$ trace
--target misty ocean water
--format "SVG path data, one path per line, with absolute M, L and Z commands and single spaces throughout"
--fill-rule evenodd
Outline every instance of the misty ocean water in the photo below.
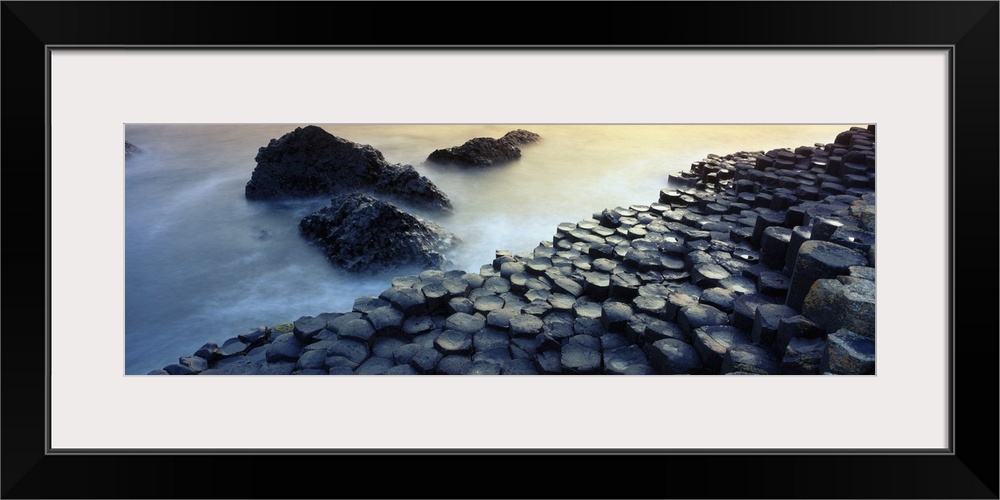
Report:
M 207 342 L 219 343 L 253 326 L 277 324 L 320 313 L 350 311 L 356 296 L 377 295 L 390 286 L 393 275 L 415 274 L 418 269 L 378 276 L 355 275 L 334 269 L 320 250 L 298 235 L 298 222 L 304 216 L 328 204 L 329 198 L 271 203 L 246 201 L 243 190 L 254 168 L 258 148 L 303 124 L 128 124 L 124 137 L 144 151 L 125 160 L 125 374 L 145 374 L 191 354 Z M 531 251 L 543 240 L 551 240 L 560 222 L 578 222 L 606 208 L 653 203 L 671 175 L 710 155 L 828 143 L 851 125 L 443 125 L 319 125 L 330 133 L 380 150 L 388 162 L 410 164 L 437 185 L 452 201 L 455 213 L 445 216 L 400 206 L 439 224 L 464 241 L 449 257 L 456 268 L 474 272 L 492 261 L 496 250 Z M 541 142 L 523 147 L 520 161 L 484 169 L 464 169 L 423 164 L 427 156 L 436 149 L 459 145 L 474 137 L 498 137 L 518 127 L 541 134 Z

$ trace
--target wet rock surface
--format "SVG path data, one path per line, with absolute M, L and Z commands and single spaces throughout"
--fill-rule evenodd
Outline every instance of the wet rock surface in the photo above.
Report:
M 366 190 L 410 204 L 437 210 L 448 211 L 452 209 L 450 199 L 427 178 L 419 175 L 412 165 L 390 164 L 378 150 L 369 145 L 361 145 L 333 135 L 318 126 L 299 127 L 277 139 L 272 139 L 267 146 L 261 147 L 255 158 L 257 164 L 245 188 L 245 197 L 250 200 L 269 200 L 287 198 L 305 198 L 332 195 L 354 190 Z
M 518 159 L 522 156 L 519 146 L 534 143 L 540 139 L 540 135 L 521 129 L 517 129 L 506 134 L 498 139 L 483 137 L 472 139 L 461 145 L 445 149 L 437 149 L 428 156 L 427 161 L 447 165 L 456 165 L 466 167 L 487 167 L 507 163 Z
M 770 151 L 712 155 L 673 177 L 681 186 L 662 190 L 653 204 L 603 209 L 579 221 L 560 223 L 551 239 L 524 253 L 498 250 L 495 259 L 476 272 L 442 271 L 437 260 L 418 251 L 422 273 L 396 277 L 382 294 L 357 298 L 352 311 L 303 316 L 293 322 L 250 329 L 218 344 L 211 343 L 152 374 L 283 374 L 624 375 L 667 374 L 871 374 L 875 373 L 874 132 L 855 127 L 839 135 L 834 143 Z M 389 229 L 384 236 L 343 259 L 344 263 L 365 261 L 403 237 Z M 383 206 L 363 195 L 347 195 L 356 204 Z M 370 217 L 350 226 L 371 234 Z M 417 250 L 432 248 L 431 233 L 418 241 Z M 340 234 L 332 226 L 326 235 Z
M 445 253 L 457 244 L 457 239 L 438 225 L 402 211 L 394 205 L 365 194 L 355 192 L 341 195 L 331 199 L 331 205 L 303 218 L 299 226 L 302 235 L 322 248 L 331 263 L 346 270 L 357 272 L 377 272 L 404 267 L 439 268 L 447 265 Z

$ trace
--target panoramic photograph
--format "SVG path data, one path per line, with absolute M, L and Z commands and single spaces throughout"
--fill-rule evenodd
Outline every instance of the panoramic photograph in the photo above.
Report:
M 124 124 L 125 375 L 875 375 L 876 129 L 874 124 L 740 125 L 424 124 Z

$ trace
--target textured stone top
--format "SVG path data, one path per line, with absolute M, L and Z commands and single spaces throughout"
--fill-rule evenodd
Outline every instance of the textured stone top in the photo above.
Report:
M 306 126 L 295 130 L 269 142 L 268 146 L 260 148 L 255 160 L 257 164 L 245 189 L 246 199 L 257 200 L 332 195 L 352 190 L 367 189 L 394 199 L 420 206 L 446 211 L 452 208 L 449 199 L 427 178 L 419 175 L 411 165 L 389 164 L 380 152 L 369 145 L 361 145 L 333 135 L 317 126 Z
M 519 146 L 536 142 L 541 138 L 538 134 L 521 129 L 510 131 L 499 139 L 483 137 L 471 139 L 462 145 L 450 148 L 437 150 L 428 155 L 428 161 L 442 164 L 446 164 L 475 167 L 488 167 L 520 159 L 521 153 Z

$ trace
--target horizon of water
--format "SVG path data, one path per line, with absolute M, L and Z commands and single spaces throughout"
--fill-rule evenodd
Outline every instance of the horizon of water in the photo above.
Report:
M 250 202 L 244 198 L 244 188 L 255 166 L 254 158 L 260 147 L 303 124 L 127 124 L 124 137 L 144 151 L 125 159 L 125 374 L 143 374 L 175 362 L 208 342 L 220 343 L 251 327 L 294 321 L 301 316 L 350 311 L 356 296 L 379 294 L 391 285 L 391 277 L 416 273 L 412 269 L 375 277 L 341 272 L 298 233 L 298 220 L 328 203 L 329 197 L 276 203 Z M 474 273 L 493 260 L 495 250 L 530 251 L 542 241 L 551 240 L 559 223 L 580 221 L 606 208 L 654 203 L 669 177 L 708 155 L 827 144 L 849 125 L 318 125 L 334 135 L 379 149 L 389 163 L 411 164 L 452 199 L 454 214 L 442 215 L 400 206 L 441 225 L 464 242 L 448 256 L 458 268 Z M 436 149 L 459 145 L 474 137 L 498 137 L 518 127 L 538 133 L 543 140 L 523 147 L 520 161 L 488 168 L 463 169 L 425 164 L 426 156 Z

